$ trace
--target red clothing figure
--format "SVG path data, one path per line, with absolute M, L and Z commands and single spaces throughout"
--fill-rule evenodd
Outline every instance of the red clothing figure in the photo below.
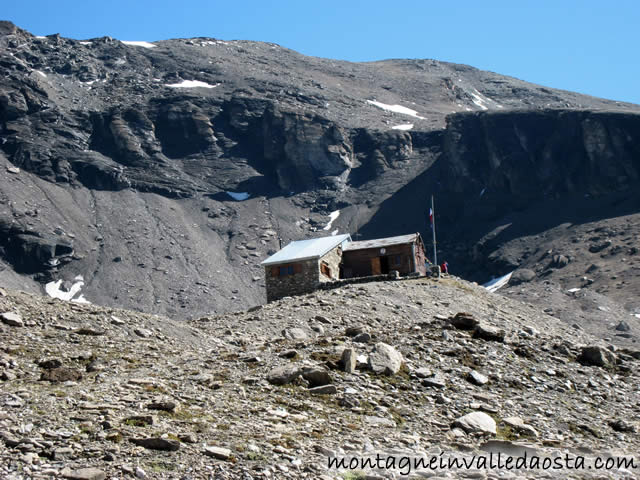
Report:
M 444 273 L 449 273 L 448 270 L 448 261 L 447 263 L 446 261 L 441 264 L 441 272 Z

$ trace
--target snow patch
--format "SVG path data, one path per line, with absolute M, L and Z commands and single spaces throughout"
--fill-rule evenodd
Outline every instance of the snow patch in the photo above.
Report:
M 47 75 L 43 72 L 38 70 L 34 70 L 34 72 L 38 74 L 44 78 L 47 78 Z
M 82 45 L 90 45 L 93 43 L 90 41 L 80 41 L 79 43 Z M 125 43 L 124 41 L 123 43 Z
M 242 201 L 247 200 L 250 196 L 251 195 L 247 192 L 231 192 L 227 191 L 226 193 L 235 200 L 238 201 Z
M 483 188 L 481 192 L 480 193 L 479 197 L 482 197 L 484 194 L 486 190 L 486 188 Z
M 36 39 L 46 39 L 46 36 L 35 36 Z
M 330 230 L 331 227 L 333 222 L 338 218 L 340 214 L 340 210 L 338 210 L 331 212 L 329 215 L 330 220 L 328 224 L 322 229 L 326 231 Z
M 513 271 L 505 275 L 491 280 L 482 286 L 490 292 L 494 292 L 508 284 L 509 281 L 513 273 Z
M 392 129 L 397 130 L 401 130 L 406 131 L 411 130 L 414 126 L 414 124 L 400 124 L 402 125 L 397 125 L 392 127 Z
M 154 48 L 157 46 L 149 42 L 143 41 L 122 41 L 123 44 L 133 46 L 137 46 L 145 48 Z
M 83 303 L 87 304 L 90 303 L 80 292 L 85 283 L 82 275 L 75 276 L 75 282 L 68 291 L 63 291 L 61 288 L 63 281 L 62 279 L 50 282 L 45 285 L 45 290 L 48 295 L 53 298 L 57 298 L 64 301 L 69 301 L 77 303 Z
M 200 81 L 194 80 L 183 80 L 182 82 L 174 84 L 165 84 L 166 87 L 175 88 L 206 88 L 210 89 L 219 86 L 219 84 L 213 85 Z
M 481 96 L 481 94 L 475 89 L 474 88 L 473 92 L 469 92 L 472 98 L 472 102 L 483 110 L 488 110 L 488 108 L 486 104 L 487 100 Z
M 334 236 L 338 234 L 339 230 L 337 229 L 331 232 L 331 236 Z
M 568 289 L 567 292 L 572 293 L 573 293 L 577 292 L 581 290 L 581 288 L 570 288 L 572 289 Z
M 636 313 L 638 314 L 634 314 L 635 317 L 639 319 L 640 319 L 640 313 Z
M 425 119 L 425 117 L 419 116 L 417 111 L 400 105 L 390 105 L 375 101 L 367 100 L 367 104 L 368 103 L 386 111 L 389 111 L 402 114 L 411 116 L 420 119 Z

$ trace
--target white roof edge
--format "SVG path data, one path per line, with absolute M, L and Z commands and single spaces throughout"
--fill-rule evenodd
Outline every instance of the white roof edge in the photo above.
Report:
M 350 234 L 343 234 L 339 235 L 318 238 L 329 238 L 337 240 L 331 243 L 330 245 L 322 251 L 316 254 L 298 258 L 280 259 L 270 260 L 280 252 L 296 242 L 306 241 L 304 240 L 290 242 L 289 244 L 260 263 L 260 265 L 264 266 L 287 263 L 302 261 L 321 257 L 344 242 L 346 241 L 351 242 Z M 314 239 L 306 239 L 309 240 L 316 240 Z

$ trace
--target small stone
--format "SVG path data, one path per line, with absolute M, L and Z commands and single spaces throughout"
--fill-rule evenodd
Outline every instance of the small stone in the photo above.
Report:
M 308 390 L 309 393 L 319 395 L 332 395 L 337 393 L 337 389 L 335 385 L 330 384 L 328 385 L 324 385 L 316 387 L 310 388 Z
M 291 350 L 287 350 L 279 354 L 279 357 L 283 358 L 292 359 L 297 357 L 298 356 L 298 352 L 296 350 L 292 349 Z
M 357 356 L 356 351 L 352 348 L 347 348 L 343 351 L 341 359 L 343 370 L 347 373 L 351 374 L 355 372 L 357 365 Z
M 616 331 L 627 332 L 628 332 L 632 329 L 631 328 L 627 322 L 623 320 L 619 322 L 615 328 Z
M 173 412 L 177 406 L 176 402 L 170 401 L 161 401 L 157 402 L 148 403 L 147 407 L 148 409 L 169 412 Z
M 329 325 L 333 323 L 326 317 L 321 315 L 316 315 L 315 318 L 315 320 L 321 323 Z
M 0 318 L 4 324 L 15 327 L 23 327 L 24 323 L 20 315 L 16 313 L 12 312 L 7 312 L 0 314 Z
M 485 385 L 489 381 L 488 377 L 485 376 L 478 372 L 474 370 L 472 370 L 469 374 L 469 380 L 476 385 L 480 386 Z
M 178 435 L 178 438 L 184 443 L 188 443 L 193 444 L 197 443 L 197 438 L 195 434 L 191 433 L 184 433 L 186 434 L 182 434 Z
M 19 174 L 20 172 L 20 168 L 16 167 L 12 167 L 10 166 L 6 168 L 7 172 L 10 173 L 15 174 Z
M 105 335 L 105 331 L 87 327 L 76 329 L 73 333 L 80 335 L 91 336 L 100 336 Z
M 357 335 L 353 338 L 353 341 L 359 343 L 367 343 L 371 340 L 371 336 L 368 332 L 364 332 Z
M 380 342 L 375 345 L 373 352 L 369 356 L 368 363 L 370 368 L 374 373 L 388 375 L 394 375 L 399 372 L 402 365 L 403 359 L 402 355 L 393 347 L 385 343 Z
M 68 467 L 62 470 L 61 475 L 64 478 L 72 480 L 104 480 L 106 477 L 106 473 L 96 468 L 85 468 L 76 470 L 72 470 Z
M 419 378 L 425 378 L 429 377 L 433 375 L 433 372 L 429 369 L 425 367 L 421 367 L 412 372 Z
M 306 331 L 301 328 L 293 327 L 295 328 L 288 328 L 282 331 L 282 334 L 284 338 L 295 341 L 303 341 L 308 339 L 308 335 Z
M 136 466 L 135 473 L 136 478 L 145 479 L 147 475 L 146 476 L 146 472 L 141 468 Z
M 422 380 L 422 385 L 428 387 L 439 388 L 443 388 L 446 386 L 446 382 L 444 378 L 440 374 L 436 373 L 431 375 L 432 376 L 427 377 Z
M 496 434 L 496 422 L 490 416 L 483 412 L 476 411 L 459 418 L 453 423 L 453 427 L 460 427 L 468 433 L 474 433 L 478 432 Z
M 354 337 L 365 332 L 365 327 L 362 325 L 358 325 L 356 326 L 352 326 L 347 328 L 345 332 L 345 335 L 350 337 Z
M 135 334 L 142 338 L 149 338 L 153 336 L 154 335 L 152 331 L 148 329 L 140 328 L 135 328 L 134 331 Z
M 221 460 L 229 460 L 231 457 L 231 450 L 226 448 L 220 447 L 215 447 L 211 446 L 209 447 L 205 447 L 204 454 L 211 457 Z
M 180 446 L 180 442 L 176 440 L 168 439 L 157 437 L 152 437 L 148 438 L 132 438 L 131 442 L 139 446 L 149 449 L 153 450 L 168 451 L 175 451 L 179 450 Z

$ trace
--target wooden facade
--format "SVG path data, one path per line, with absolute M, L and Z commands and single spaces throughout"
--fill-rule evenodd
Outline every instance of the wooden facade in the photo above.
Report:
M 384 274 L 397 271 L 402 275 L 415 274 L 425 275 L 427 259 L 423 242 L 420 235 L 416 234 L 372 240 L 368 241 L 351 242 L 344 248 L 342 262 L 343 278 L 363 277 Z

